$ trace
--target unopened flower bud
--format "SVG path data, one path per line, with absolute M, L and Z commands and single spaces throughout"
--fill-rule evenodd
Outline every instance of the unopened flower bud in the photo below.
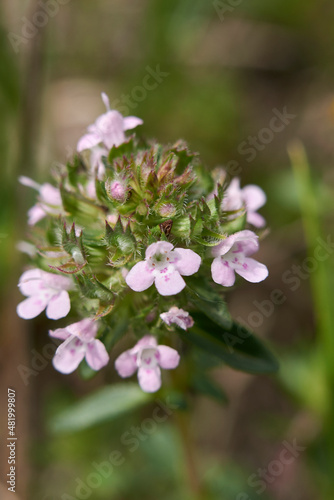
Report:
M 107 181 L 106 184 L 106 188 L 107 192 L 110 197 L 111 198 L 121 203 L 125 202 L 127 198 L 127 188 L 124 182 L 119 180 L 113 180 L 111 181 Z
M 173 306 L 169 311 L 164 313 L 160 314 L 161 319 L 169 326 L 174 323 L 182 329 L 186 330 L 194 325 L 194 319 L 190 316 L 188 312 L 175 306 Z

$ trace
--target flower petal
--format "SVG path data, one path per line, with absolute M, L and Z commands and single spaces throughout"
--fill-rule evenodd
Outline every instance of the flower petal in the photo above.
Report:
M 53 331 L 51 330 L 49 330 L 49 336 L 63 340 L 64 340 L 68 339 L 71 335 L 67 328 L 59 328 Z
M 211 253 L 213 257 L 219 257 L 226 254 L 232 247 L 234 243 L 234 235 L 231 235 L 217 245 L 211 248 Z
M 83 359 L 85 355 L 85 347 L 83 343 L 77 338 L 73 338 L 71 341 L 66 341 L 60 345 L 57 349 L 54 357 L 52 362 L 54 367 L 60 372 L 64 374 L 68 374 L 74 371 L 78 367 L 80 363 Z
M 95 180 L 91 180 L 86 184 L 86 188 L 84 189 L 83 190 L 86 195 L 90 198 L 94 200 L 96 200 L 97 197 L 96 192 L 96 185 Z
M 145 336 L 141 338 L 131 350 L 131 353 L 138 352 L 139 349 L 137 348 L 148 347 L 157 347 L 157 338 L 151 335 L 145 335 Z
M 233 211 L 240 210 L 243 205 L 243 199 L 242 192 L 240 188 L 240 178 L 233 178 L 230 183 L 225 193 L 222 203 L 222 209 L 228 211 Z
M 105 92 L 102 92 L 101 95 L 101 97 L 105 106 L 106 106 L 107 111 L 110 110 L 110 103 L 109 98 Z
M 155 280 L 155 284 L 158 291 L 161 295 L 166 296 L 174 295 L 182 291 L 186 284 L 179 272 L 176 270 L 170 273 L 161 273 L 156 276 Z
M 28 298 L 22 302 L 18 304 L 17 308 L 17 312 L 18 316 L 24 319 L 31 319 L 37 317 L 45 308 L 47 304 L 47 299 L 42 296 L 33 296 Z
M 266 225 L 266 221 L 263 216 L 259 214 L 256 212 L 247 212 L 247 222 L 258 228 L 264 227 Z
M 102 147 L 95 147 L 91 150 L 90 159 L 90 164 L 93 171 L 94 173 L 97 168 L 97 175 L 99 180 L 102 180 L 105 174 L 105 167 L 103 163 L 102 158 L 104 156 L 108 157 L 108 151 L 106 148 Z
M 46 212 L 45 211 L 41 206 L 40 204 L 36 204 L 28 210 L 27 214 L 28 216 L 28 225 L 32 226 L 39 222 L 41 220 L 46 216 Z
M 115 367 L 119 375 L 123 378 L 132 376 L 135 372 L 136 372 L 137 368 L 136 360 L 137 356 L 130 353 L 130 350 L 128 350 L 124 352 L 116 359 L 115 363 Z
M 39 191 L 40 187 L 42 186 L 32 179 L 26 176 L 20 176 L 18 179 L 18 180 L 21 184 L 25 186 L 30 187 L 38 191 Z
M 118 111 L 114 110 L 110 110 L 105 113 L 98 118 L 95 123 L 95 133 L 98 134 L 103 142 L 109 149 L 114 146 L 118 146 L 123 143 L 126 139 L 124 132 L 123 125 L 123 117 Z
M 86 360 L 89 366 L 94 370 L 99 370 L 106 365 L 109 361 L 109 356 L 105 347 L 103 343 L 100 340 L 96 339 L 91 342 L 87 344 L 86 356 Z
M 201 262 L 201 257 L 193 251 L 189 249 L 177 248 L 174 251 L 174 253 L 179 259 L 175 266 L 181 275 L 189 276 L 197 272 L 200 266 Z
M 231 250 L 233 246 L 238 247 L 238 248 L 233 249 L 234 253 L 239 252 L 243 252 L 247 255 L 257 252 L 259 246 L 258 241 L 258 236 L 252 231 L 248 230 L 244 230 L 233 234 L 214 247 L 213 247 L 211 252 L 214 257 L 222 256 Z
M 125 279 L 126 282 L 131 289 L 138 292 L 145 290 L 153 284 L 154 280 L 154 276 L 152 272 L 148 269 L 145 261 L 141 261 L 134 266 L 127 275 Z
M 73 286 L 73 282 L 71 278 L 64 276 L 46 272 L 45 271 L 41 271 L 41 280 L 42 278 L 44 284 L 48 287 L 55 290 L 69 290 L 74 287 Z
M 235 281 L 235 275 L 234 271 L 230 266 L 228 262 L 224 260 L 224 261 L 219 257 L 214 259 L 211 266 L 212 277 L 215 282 L 220 285 L 228 287 L 233 285 Z
M 98 329 L 98 322 L 92 320 L 86 317 L 85 319 L 67 326 L 67 329 L 70 334 L 79 338 L 84 342 L 88 343 L 95 339 Z
M 153 256 L 157 253 L 168 253 L 173 250 L 173 246 L 171 243 L 163 241 L 159 241 L 150 245 L 147 247 L 145 255 L 146 259 Z
M 159 354 L 159 358 L 158 361 L 161 368 L 166 369 L 173 369 L 177 367 L 179 363 L 180 360 L 180 356 L 176 350 L 168 346 L 163 345 L 159 345 L 157 348 Z
M 247 210 L 252 212 L 256 211 L 266 203 L 266 195 L 264 191 L 258 186 L 254 185 L 246 185 L 242 190 L 243 197 L 246 205 Z
M 127 130 L 132 129 L 138 126 L 143 124 L 143 120 L 137 117 L 133 116 L 123 117 L 123 130 Z
M 100 136 L 96 133 L 91 132 L 93 133 L 90 133 L 86 134 L 79 139 L 77 146 L 77 150 L 78 152 L 82 152 L 84 150 L 89 149 L 99 144 L 102 140 Z
M 49 205 L 60 206 L 62 205 L 62 201 L 60 191 L 59 189 L 55 187 L 48 183 L 41 185 L 40 191 L 40 195 L 42 199 L 43 202 L 49 204 Z
M 240 248 L 241 252 L 246 256 L 252 255 L 254 253 L 259 249 L 258 236 L 252 231 L 248 230 L 244 230 L 234 234 L 235 238 L 234 243 L 235 246 Z M 237 253 L 238 248 L 233 248 L 231 253 Z
M 154 369 L 148 369 L 141 367 L 138 371 L 138 378 L 139 384 L 141 388 L 144 392 L 152 393 L 157 391 L 161 386 L 161 372 L 159 367 L 155 367 Z
M 46 289 L 46 288 L 42 280 L 42 271 L 37 268 L 35 269 L 31 269 L 23 273 L 20 278 L 18 285 L 22 294 L 28 296 L 39 294 L 41 291 Z
M 248 281 L 253 283 L 257 283 L 262 281 L 267 278 L 268 274 L 268 269 L 264 264 L 260 263 L 255 260 L 251 258 L 245 258 L 242 268 L 236 268 L 235 271 L 241 276 Z
M 167 312 L 160 314 L 161 319 L 169 326 L 174 323 L 182 329 L 186 330 L 194 325 L 194 319 L 190 316 L 188 312 L 175 306 L 174 306 Z
M 47 307 L 46 312 L 46 316 L 50 319 L 56 320 L 63 317 L 67 316 L 70 310 L 70 302 L 69 295 L 67 291 L 64 290 L 59 293 L 53 296 L 50 301 Z

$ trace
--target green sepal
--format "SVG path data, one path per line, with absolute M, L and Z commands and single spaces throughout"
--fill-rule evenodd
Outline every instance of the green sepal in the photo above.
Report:
M 104 238 L 108 249 L 115 251 L 119 251 L 122 255 L 129 255 L 133 253 L 136 248 L 136 240 L 130 228 L 128 223 L 124 229 L 123 228 L 120 216 L 114 228 L 113 229 L 106 220 L 106 230 Z
M 104 304 L 113 304 L 116 298 L 116 295 L 104 285 L 94 276 L 88 276 L 83 273 L 81 275 L 75 276 L 81 291 L 84 296 L 90 299 L 98 299 Z

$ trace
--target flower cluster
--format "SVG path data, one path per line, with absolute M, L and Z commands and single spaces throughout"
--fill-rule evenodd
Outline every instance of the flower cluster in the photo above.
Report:
M 34 318 L 45 310 L 49 319 L 56 320 L 71 315 L 77 320 L 65 327 L 49 331 L 51 336 L 64 341 L 58 347 L 53 362 L 55 368 L 65 374 L 72 372 L 84 361 L 93 370 L 99 370 L 108 364 L 110 348 L 116 340 L 113 333 L 121 320 L 128 324 L 124 331 L 141 338 L 135 345 L 116 358 L 115 367 L 121 377 L 131 377 L 137 370 L 140 387 L 147 392 L 155 392 L 161 387 L 161 369 L 175 369 L 181 359 L 174 345 L 178 342 L 176 332 L 186 336 L 188 328 L 197 332 L 195 314 L 206 291 L 221 303 L 220 289 L 233 286 L 237 275 L 252 283 L 263 281 L 269 274 L 266 266 L 250 257 L 259 249 L 259 237 L 253 230 L 265 226 L 265 220 L 257 211 L 266 201 L 265 193 L 258 187 L 251 185 L 240 188 L 240 180 L 235 178 L 228 185 L 216 181 L 182 141 L 167 147 L 137 139 L 135 135 L 127 136 L 126 132 L 142 124 L 142 120 L 134 116 L 124 117 L 116 110 L 110 110 L 108 96 L 101 94 L 107 111 L 99 117 L 78 142 L 75 159 L 55 175 L 56 186 L 47 183 L 41 185 L 26 177 L 21 177 L 19 182 L 38 191 L 37 203 L 28 211 L 29 234 L 36 252 L 29 251 L 32 266 L 21 275 L 18 288 L 27 298 L 17 306 L 17 314 L 24 319 Z M 167 339 L 174 347 L 157 343 L 160 338 Z

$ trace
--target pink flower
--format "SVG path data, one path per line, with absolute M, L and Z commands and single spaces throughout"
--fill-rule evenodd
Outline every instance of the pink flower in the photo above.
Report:
M 82 194 L 85 196 L 86 196 L 91 199 L 96 200 L 96 192 L 95 179 L 89 179 L 86 185 L 84 186 L 80 184 L 78 186 L 81 193 Z
M 98 323 L 87 318 L 70 325 L 65 328 L 60 328 L 53 331 L 48 331 L 51 336 L 65 341 L 57 348 L 53 361 L 53 365 L 60 373 L 67 374 L 72 372 L 77 368 L 81 361 L 85 358 L 89 366 L 94 370 L 98 370 L 105 366 L 109 360 L 109 356 L 103 343 L 99 340 L 95 338 L 97 333 L 98 327 Z
M 29 178 L 22 175 L 19 179 L 20 183 L 26 186 L 31 187 L 37 190 L 39 194 L 39 202 L 32 207 L 28 212 L 28 225 L 34 225 L 42 219 L 48 214 L 59 215 L 63 212 L 61 195 L 59 189 L 47 183 L 41 185 Z
M 124 378 L 132 376 L 138 369 L 138 379 L 141 389 L 146 392 L 156 392 L 161 386 L 161 372 L 160 368 L 167 369 L 173 369 L 177 367 L 179 363 L 180 357 L 177 351 L 170 347 L 163 345 L 157 345 L 156 339 L 152 336 L 145 336 L 131 349 L 124 352 L 115 360 L 115 367 L 119 375 Z
M 175 306 L 173 306 L 169 311 L 164 313 L 160 314 L 161 319 L 169 326 L 174 323 L 182 329 L 186 330 L 194 325 L 194 321 L 188 312 Z
M 102 143 L 106 148 L 110 149 L 114 146 L 118 146 L 127 140 L 124 131 L 134 128 L 143 123 L 142 120 L 134 116 L 123 117 L 117 110 L 110 110 L 109 100 L 106 94 L 102 93 L 102 99 L 107 109 L 107 112 L 98 117 L 94 124 L 90 125 L 88 128 L 88 133 L 83 136 L 78 142 L 77 147 L 77 151 L 80 152 L 86 149 L 90 149 Z
M 25 271 L 20 278 L 18 285 L 22 294 L 28 297 L 17 306 L 17 315 L 24 319 L 30 319 L 36 317 L 46 308 L 46 314 L 48 318 L 55 320 L 66 316 L 70 310 L 70 301 L 68 291 L 74 286 L 70 278 L 46 272 L 38 268 Z
M 93 173 L 94 173 L 96 172 L 98 180 L 102 180 L 105 174 L 105 166 L 102 160 L 103 156 L 107 157 L 108 155 L 108 151 L 105 147 L 101 147 L 97 146 L 91 149 L 90 158 L 90 162 Z
M 263 227 L 265 224 L 265 219 L 256 211 L 266 203 L 266 196 L 263 190 L 259 187 L 255 185 L 248 185 L 240 189 L 240 180 L 237 178 L 233 178 L 226 191 L 222 204 L 222 208 L 227 211 L 235 211 L 240 209 L 245 206 L 247 213 L 247 222 L 257 227 Z
M 235 272 L 248 281 L 254 283 L 262 281 L 268 276 L 268 270 L 266 266 L 249 257 L 259 249 L 258 237 L 254 232 L 247 230 L 243 230 L 232 235 L 227 238 L 218 245 L 212 248 L 212 254 L 215 258 L 212 263 L 211 269 L 212 273 L 212 277 L 215 282 L 226 287 L 234 285 L 235 280 Z
M 197 272 L 201 263 L 201 257 L 190 249 L 176 248 L 173 251 L 173 245 L 168 242 L 160 241 L 150 245 L 145 252 L 146 259 L 136 264 L 130 271 L 126 277 L 126 281 L 129 287 L 135 291 L 139 292 L 147 289 L 154 283 L 159 293 L 164 296 L 173 295 L 178 293 L 187 285 L 181 275 L 189 276 Z

